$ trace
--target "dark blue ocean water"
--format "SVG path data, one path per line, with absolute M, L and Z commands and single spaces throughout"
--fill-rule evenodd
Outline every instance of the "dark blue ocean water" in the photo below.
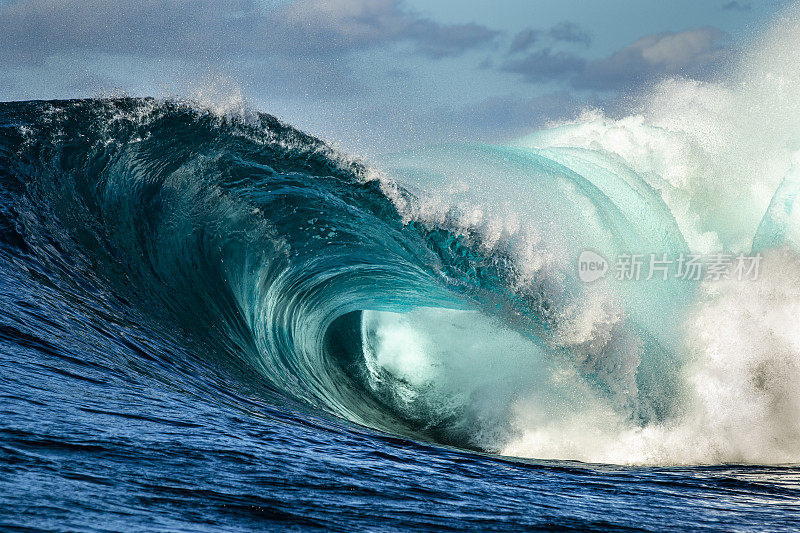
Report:
M 800 530 L 800 468 L 790 465 L 622 466 L 500 457 L 472 437 L 470 421 L 404 409 L 397 394 L 372 387 L 362 356 L 360 311 L 401 311 L 420 306 L 520 309 L 542 315 L 534 322 L 548 324 L 541 298 L 504 292 L 509 258 L 486 258 L 459 235 L 405 221 L 377 182 L 363 179 L 363 167 L 338 157 L 324 145 L 263 115 L 245 125 L 182 104 L 135 100 L 0 104 L 0 529 L 5 531 L 498 530 Z

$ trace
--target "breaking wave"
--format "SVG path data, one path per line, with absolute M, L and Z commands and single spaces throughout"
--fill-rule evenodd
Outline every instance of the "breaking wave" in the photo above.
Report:
M 152 344 L 181 343 L 191 347 L 192 361 L 160 366 L 159 380 L 197 380 L 197 368 L 210 368 L 257 389 L 276 405 L 342 419 L 385 432 L 512 456 L 619 463 L 800 462 L 800 224 L 794 207 L 800 150 L 800 70 L 793 69 L 800 26 L 789 16 L 724 80 L 713 84 L 680 79 L 663 81 L 628 117 L 611 118 L 596 109 L 507 145 L 442 145 L 385 156 L 367 165 L 340 155 L 326 145 L 263 114 L 214 110 L 184 102 L 129 98 L 0 104 L 0 255 L 5 266 L 47 272 L 40 283 L 57 288 L 67 306 L 80 305 L 101 317 L 110 306 L 127 310 Z M 762 254 L 757 279 L 690 280 L 678 276 L 624 281 L 611 274 L 591 283 L 581 282 L 576 259 L 587 249 L 608 260 L 625 255 Z M 225 399 L 225 388 L 209 381 L 207 392 Z

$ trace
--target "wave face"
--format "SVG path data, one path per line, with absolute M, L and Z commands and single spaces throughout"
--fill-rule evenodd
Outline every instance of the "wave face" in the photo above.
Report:
M 4 186 L 7 253 L 34 261 L 75 287 L 93 287 L 154 321 L 159 337 L 173 340 L 175 327 L 202 350 L 201 363 L 232 370 L 277 399 L 391 433 L 419 437 L 466 448 L 498 452 L 520 432 L 515 420 L 520 401 L 536 402 L 548 423 L 597 403 L 630 423 L 645 424 L 667 419 L 680 409 L 680 356 L 674 351 L 676 329 L 658 324 L 661 317 L 641 302 L 657 293 L 673 312 L 682 313 L 690 293 L 683 284 L 648 282 L 623 294 L 577 282 L 573 258 L 585 246 L 608 253 L 625 249 L 683 251 L 687 245 L 657 194 L 645 182 L 618 182 L 607 172 L 605 185 L 592 181 L 545 152 L 484 146 L 450 147 L 397 156 L 384 164 L 399 178 L 404 172 L 439 173 L 424 162 L 436 160 L 453 177 L 504 175 L 526 200 L 484 227 L 477 226 L 470 208 L 452 201 L 432 218 L 423 195 L 334 154 L 327 146 L 266 116 L 224 117 L 181 104 L 139 100 L 6 104 L 3 108 Z M 501 226 L 523 209 L 537 215 L 513 228 Z

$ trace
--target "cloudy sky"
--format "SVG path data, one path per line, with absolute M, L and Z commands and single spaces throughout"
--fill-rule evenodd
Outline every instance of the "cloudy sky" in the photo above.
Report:
M 218 104 L 241 95 L 253 106 L 362 155 L 433 142 L 466 140 L 501 141 L 521 135 L 551 120 L 568 118 L 587 105 L 603 106 L 611 111 L 661 77 L 679 75 L 702 79 L 714 78 L 790 2 L 779 0 L 491 0 L 187 0 L 0 0 L 0 100 L 16 100 L 85 97 L 121 91 L 138 96 L 198 96 Z

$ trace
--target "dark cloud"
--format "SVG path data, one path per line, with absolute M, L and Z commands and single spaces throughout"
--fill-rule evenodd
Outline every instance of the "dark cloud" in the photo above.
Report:
M 522 74 L 527 81 L 538 83 L 557 81 L 567 81 L 573 88 L 605 91 L 636 88 L 656 78 L 678 75 L 700 78 L 706 77 L 730 57 L 732 50 L 727 44 L 728 36 L 719 29 L 707 27 L 678 32 L 667 32 L 643 37 L 607 57 L 589 61 L 575 54 L 563 52 L 554 53 L 549 49 L 538 50 L 523 58 L 507 62 L 502 66 L 503 70 Z
M 679 75 L 697 78 L 706 77 L 730 57 L 732 50 L 727 43 L 728 37 L 726 33 L 716 28 L 706 27 L 677 33 L 667 32 L 644 37 L 606 58 L 590 62 L 584 72 L 574 79 L 574 85 L 579 88 L 601 89 L 620 89 L 641 84 L 655 78 Z
M 19 63 L 39 62 L 47 56 L 70 51 L 86 51 L 154 57 L 160 56 L 221 59 L 250 57 L 257 58 L 267 54 L 312 57 L 328 57 L 399 42 L 410 42 L 419 53 L 432 57 L 455 55 L 490 41 L 497 33 L 479 24 L 441 24 L 406 10 L 399 0 L 298 0 L 268 11 L 256 0 L 142 0 L 134 2 L 121 2 L 117 0 L 22 0 L 9 5 L 0 5 L 0 57 Z
M 535 83 L 543 83 L 570 79 L 584 71 L 586 67 L 587 61 L 579 56 L 561 51 L 555 52 L 547 48 L 529 54 L 523 58 L 507 62 L 502 68 L 507 71 L 522 74 L 526 80 Z
M 444 25 L 405 10 L 400 0 L 296 0 L 271 18 L 272 31 L 285 38 L 280 41 L 294 54 L 296 45 L 307 52 L 326 53 L 333 49 L 364 49 L 389 43 L 407 41 L 414 44 L 419 52 L 432 57 L 456 55 L 493 39 L 499 33 L 477 24 Z
M 529 50 L 546 36 L 552 44 L 562 42 L 589 45 L 591 41 L 589 34 L 580 28 L 577 24 L 567 21 L 562 21 L 545 31 L 532 28 L 526 28 L 515 34 L 509 48 L 509 54 L 515 54 L 525 52 Z
M 749 11 L 753 8 L 750 2 L 740 2 L 733 0 L 724 4 L 722 7 L 723 10 L 740 11 Z
M 547 33 L 552 40 L 559 42 L 579 43 L 588 46 L 591 41 L 589 34 L 581 29 L 577 24 L 567 21 L 563 21 L 550 28 Z
M 159 2 L 148 0 L 137 2 L 116 2 L 109 0 L 23 0 L 0 8 L 0 57 L 21 63 L 39 63 L 51 55 L 79 51 L 96 51 L 116 54 L 133 53 L 143 56 L 160 55 L 171 49 L 174 53 L 182 48 L 182 54 L 195 53 L 207 44 L 199 36 L 218 33 L 218 24 L 213 21 L 221 17 L 214 12 L 211 2 L 203 1 L 195 2 L 191 10 L 182 2 L 174 0 Z M 249 2 L 242 1 L 235 9 L 253 9 Z
M 542 32 L 531 28 L 526 28 L 518 33 L 514 36 L 509 49 L 509 53 L 515 53 L 524 52 L 528 50 L 540 40 Z
M 434 22 L 427 20 L 418 20 L 406 30 L 407 38 L 413 40 L 416 44 L 417 51 L 432 58 L 438 58 L 459 55 L 469 49 L 474 48 L 493 39 L 497 34 L 497 32 L 476 24 L 464 24 L 449 26 L 441 26 Z

